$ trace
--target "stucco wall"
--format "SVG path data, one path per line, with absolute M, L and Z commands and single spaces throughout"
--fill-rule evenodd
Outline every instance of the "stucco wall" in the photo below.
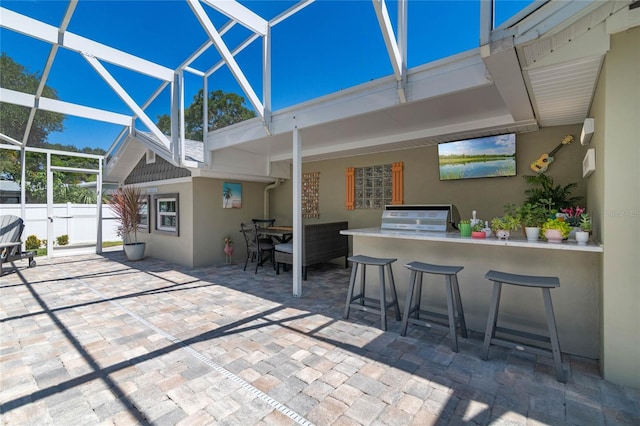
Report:
M 611 36 L 611 49 L 606 58 L 591 113 L 598 118 L 595 125 L 602 126 L 602 130 L 595 139 L 597 166 L 594 185 L 590 190 L 602 203 L 602 240 L 605 246 L 603 261 L 602 317 L 603 349 L 601 364 L 604 377 L 617 383 L 640 388 L 640 263 L 640 244 L 638 238 L 640 234 L 640 175 L 638 167 L 640 156 L 640 27 Z
M 151 202 L 150 206 L 151 216 L 150 224 L 151 228 L 151 232 L 143 234 L 140 240 L 147 242 L 144 255 L 170 261 L 177 264 L 188 266 L 192 266 L 193 248 L 193 197 L 191 185 L 187 178 L 184 182 L 160 185 L 152 184 L 141 184 L 142 192 L 151 195 Z M 156 218 L 154 213 L 153 196 L 163 194 L 172 194 L 179 193 L 178 206 L 178 220 L 179 236 L 166 235 L 158 233 L 153 230 Z
M 193 233 L 193 245 L 194 253 L 193 266 L 215 265 L 225 263 L 224 244 L 224 236 L 232 236 L 234 243 L 234 254 L 232 258 L 233 263 L 244 262 L 246 255 L 246 246 L 242 235 L 239 231 L 241 222 L 249 222 L 254 218 L 262 218 L 264 202 L 264 188 L 267 184 L 263 183 L 236 181 L 227 181 L 242 184 L 242 207 L 238 209 L 223 209 L 223 187 L 224 179 L 194 178 L 193 183 L 194 198 L 193 205 L 194 222 L 197 226 Z
M 580 126 L 563 126 L 543 129 L 536 132 L 516 135 L 517 163 L 517 176 L 511 177 L 440 181 L 438 171 L 437 146 L 428 147 L 324 161 L 304 163 L 303 172 L 320 172 L 319 196 L 320 200 L 320 219 L 305 219 L 306 222 L 327 222 L 337 220 L 348 220 L 351 228 L 379 226 L 382 210 L 371 209 L 345 210 L 345 172 L 348 167 L 361 167 L 402 161 L 404 165 L 404 204 L 440 203 L 454 203 L 463 218 L 470 218 L 472 210 L 476 210 L 479 218 L 488 220 L 503 213 L 503 206 L 507 203 L 521 203 L 525 199 L 524 190 L 528 187 L 521 175 L 532 175 L 530 163 L 560 144 L 562 137 L 570 133 L 579 138 Z M 585 150 L 577 141 L 560 149 L 547 173 L 558 184 L 564 185 L 575 181 L 579 186 L 572 195 L 586 196 L 587 189 L 585 181 L 582 177 L 582 160 Z M 291 223 L 292 211 L 292 185 L 290 180 L 274 191 L 271 201 L 271 213 L 275 217 Z
M 163 184 L 159 182 L 140 185 L 144 193 L 151 195 L 173 193 L 179 193 L 179 236 L 164 235 L 153 231 L 142 234 L 139 240 L 147 242 L 146 255 L 189 267 L 197 267 L 224 264 L 226 259 L 223 250 L 225 236 L 232 236 L 235 252 L 232 258 L 233 263 L 244 262 L 247 249 L 242 235 L 239 231 L 241 222 L 250 222 L 252 218 L 262 218 L 263 214 L 265 183 L 228 181 L 242 184 L 242 207 L 238 209 L 223 209 L 222 187 L 224 180 L 204 178 L 187 178 L 179 183 Z M 152 211 L 151 222 L 154 227 L 155 216 Z

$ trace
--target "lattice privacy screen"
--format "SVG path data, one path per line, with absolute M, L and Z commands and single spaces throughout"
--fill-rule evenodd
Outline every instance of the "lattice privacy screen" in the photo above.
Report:
M 302 174 L 302 218 L 319 218 L 319 182 L 320 172 L 310 172 Z

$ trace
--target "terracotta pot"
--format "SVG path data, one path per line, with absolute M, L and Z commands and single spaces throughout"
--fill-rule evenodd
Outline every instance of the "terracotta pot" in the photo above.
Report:
M 483 231 L 472 231 L 471 235 L 473 239 L 474 238 L 482 238 L 482 239 L 486 238 L 486 233 Z

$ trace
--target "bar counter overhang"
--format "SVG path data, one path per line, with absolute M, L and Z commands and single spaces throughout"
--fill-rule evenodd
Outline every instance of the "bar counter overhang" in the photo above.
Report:
M 490 302 L 492 283 L 483 277 L 491 269 L 518 274 L 556 276 L 560 279 L 560 287 L 551 291 L 562 352 L 598 359 L 600 355 L 601 258 L 603 251 L 602 245 L 591 243 L 579 245 L 574 241 L 551 243 L 545 241 L 529 242 L 521 235 L 514 235 L 510 240 L 462 238 L 458 232 L 425 232 L 389 230 L 377 228 L 343 230 L 342 234 L 353 236 L 353 254 L 364 254 L 370 256 L 399 259 L 392 265 L 401 311 L 404 307 L 410 272 L 403 266 L 413 260 L 436 264 L 464 266 L 459 275 L 460 290 L 468 329 L 484 334 Z M 538 290 L 506 286 L 502 292 L 498 324 L 540 334 L 548 333 L 542 297 Z M 446 312 L 444 288 L 442 277 L 424 276 L 423 305 L 437 311 Z M 367 292 L 375 290 L 376 274 L 366 276 L 374 285 L 367 285 Z

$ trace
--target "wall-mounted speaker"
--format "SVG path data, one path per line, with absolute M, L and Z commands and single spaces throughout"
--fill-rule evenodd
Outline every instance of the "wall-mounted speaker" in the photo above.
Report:
M 589 143 L 594 132 L 594 119 L 592 118 L 586 118 L 583 125 L 580 137 L 580 142 L 582 146 L 589 144 Z

